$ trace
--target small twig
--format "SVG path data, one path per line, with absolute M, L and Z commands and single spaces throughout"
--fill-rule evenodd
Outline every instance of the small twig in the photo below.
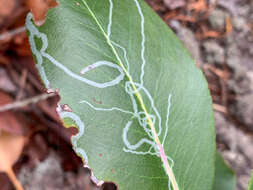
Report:
M 189 3 L 187 9 L 191 11 L 191 10 L 200 11 L 204 11 L 208 9 L 208 6 L 206 0 L 197 0 L 199 1 Z
M 2 112 L 18 108 L 23 107 L 24 107 L 30 104 L 34 104 L 42 100 L 44 100 L 50 97 L 52 97 L 56 95 L 55 93 L 51 93 L 49 94 L 43 94 L 36 96 L 34 96 L 34 97 L 19 101 L 14 102 L 9 104 L 6 104 L 0 107 L 0 112 Z
M 203 39 L 210 38 L 222 38 L 228 35 L 230 34 L 228 33 L 231 33 L 233 29 L 230 18 L 228 16 L 226 19 L 226 23 L 225 30 L 224 32 L 213 30 L 209 30 L 206 25 L 201 25 L 200 30 L 196 32 L 196 37 L 201 40 Z
M 224 71 L 215 67 L 211 65 L 204 65 L 204 69 L 205 69 L 210 71 L 220 78 L 222 78 L 223 80 L 224 76 Z
M 24 87 L 26 92 L 27 90 L 30 94 L 30 90 L 28 88 L 29 85 L 37 90 L 39 90 L 41 93 L 42 88 L 43 90 L 43 86 L 42 84 L 39 80 L 39 76 L 37 77 L 31 72 L 33 71 L 28 71 L 30 70 L 26 68 L 27 72 L 28 70 L 27 77 L 27 82 L 25 86 Z M 8 70 L 13 79 L 17 86 L 18 84 L 19 86 L 18 79 L 19 81 L 19 76 L 14 76 L 13 71 L 14 70 L 16 69 L 18 73 L 22 72 L 24 68 L 24 66 L 23 66 L 17 62 L 17 64 L 15 64 L 15 67 L 11 66 L 11 64 L 7 65 L 9 67 Z M 14 63 L 16 63 L 15 61 Z
M 6 32 L 1 34 L 0 35 L 0 41 L 2 41 L 6 39 L 17 35 L 26 31 L 26 30 L 25 26 L 24 26 L 17 28 Z
M 12 182 L 16 189 L 17 190 L 24 190 L 24 189 L 21 184 L 18 180 L 12 168 L 10 168 L 7 172 L 7 174 Z
M 28 72 L 27 69 L 23 69 L 22 72 L 20 79 L 19 88 L 19 89 L 18 93 L 16 97 L 16 101 L 20 100 L 23 96 L 24 92 L 24 88 L 26 83 L 27 77 Z
M 217 111 L 227 114 L 227 110 L 226 107 L 223 106 L 218 104 L 213 104 L 213 107 L 215 111 Z

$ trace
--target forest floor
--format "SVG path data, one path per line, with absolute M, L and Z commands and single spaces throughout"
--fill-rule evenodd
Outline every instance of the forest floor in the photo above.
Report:
M 217 147 L 230 167 L 237 173 L 237 190 L 246 190 L 253 163 L 253 0 L 146 0 L 150 5 L 172 29 L 186 46 L 207 78 L 214 105 L 216 123 Z M 71 149 L 70 137 L 75 131 L 68 130 L 62 127 L 55 110 L 59 96 L 45 94 L 35 69 L 24 27 L 25 17 L 30 8 L 36 9 L 36 5 L 45 8 L 37 16 L 43 15 L 48 6 L 44 4 L 50 0 L 44 1 L 38 0 L 9 0 L 0 2 L 0 130 L 11 136 L 17 136 L 24 137 L 24 147 L 20 153 L 15 156 L 17 161 L 14 165 L 14 171 L 25 189 L 30 190 L 51 190 L 64 189 L 69 190 L 98 189 L 89 182 L 89 171 L 84 169 L 80 160 Z M 0 184 L 1 190 L 12 190 L 14 187 L 5 173 L 0 173 Z M 104 190 L 114 189 L 113 185 L 106 183 Z M 12 106 L 4 107 L 5 103 Z

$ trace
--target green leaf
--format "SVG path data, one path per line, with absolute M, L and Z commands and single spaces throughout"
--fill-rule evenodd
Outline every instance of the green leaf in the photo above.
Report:
M 249 183 L 248 190 L 253 190 L 253 173 L 252 171 L 251 177 Z
M 115 182 L 121 190 L 131 190 L 135 189 L 158 190 L 170 189 L 179 190 L 211 190 L 214 181 L 215 147 L 215 133 L 211 99 L 206 82 L 201 71 L 197 69 L 192 59 L 186 50 L 176 37 L 153 11 L 141 0 L 78 0 L 74 1 L 66 0 L 59 0 L 60 6 L 49 11 L 45 25 L 38 28 L 33 25 L 31 13 L 27 18 L 27 26 L 31 48 L 35 58 L 40 75 L 46 87 L 52 90 L 58 89 L 61 99 L 57 111 L 67 126 L 74 125 L 79 128 L 79 133 L 71 139 L 75 150 L 83 159 L 86 165 L 92 168 L 94 175 L 100 180 Z
M 218 152 L 217 151 L 216 158 L 216 163 L 215 167 L 216 167 L 215 173 L 215 177 L 214 190 L 235 190 L 236 182 L 235 175 L 232 169 L 227 166 L 220 153 Z

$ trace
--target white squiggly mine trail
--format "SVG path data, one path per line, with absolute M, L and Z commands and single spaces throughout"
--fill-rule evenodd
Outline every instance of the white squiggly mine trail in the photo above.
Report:
M 47 36 L 43 33 L 39 32 L 32 22 L 32 15 L 30 12 L 27 16 L 26 20 L 26 24 L 27 28 L 30 33 L 29 38 L 31 49 L 36 58 L 37 62 L 36 66 L 46 87 L 46 88 L 50 88 L 50 85 L 46 75 L 44 67 L 42 66 L 43 62 L 43 58 L 47 59 L 57 67 L 63 71 L 68 75 L 73 78 L 78 80 L 91 86 L 93 86 L 99 88 L 104 88 L 116 85 L 117 84 L 123 79 L 125 75 L 121 67 L 108 61 L 104 61 L 104 60 L 96 62 L 82 69 L 80 72 L 82 74 L 100 66 L 105 66 L 113 68 L 118 70 L 120 74 L 121 75 L 117 76 L 114 80 L 108 82 L 102 83 L 98 83 L 94 81 L 88 79 L 84 77 L 79 74 L 75 73 L 58 61 L 49 54 L 45 52 L 48 46 L 48 41 Z M 35 42 L 34 37 L 40 38 L 42 42 L 42 46 L 40 50 L 37 49 Z
M 148 91 L 144 86 L 145 64 L 146 66 L 145 53 L 145 33 L 144 29 L 145 19 L 140 5 L 138 0 L 133 0 L 135 3 L 141 18 L 141 33 L 142 39 L 141 48 L 142 46 L 141 52 L 142 64 L 141 68 L 140 83 L 136 83 L 132 78 L 129 71 L 129 67 L 125 67 L 123 62 L 120 58 L 114 46 L 115 42 L 111 40 L 112 15 L 113 9 L 113 0 L 109 0 L 110 5 L 109 12 L 109 19 L 107 29 L 107 34 L 104 30 L 102 26 L 90 8 L 85 0 L 81 0 L 84 4 L 97 24 L 99 28 L 107 40 L 108 45 L 110 46 L 118 61 L 118 63 L 122 68 L 126 75 L 129 80 L 125 84 L 125 90 L 129 95 L 132 101 L 134 117 L 138 119 L 140 125 L 148 135 L 151 139 L 144 138 L 134 145 L 130 143 L 127 137 L 127 134 L 131 126 L 132 121 L 128 122 L 123 130 L 122 138 L 126 148 L 123 148 L 124 151 L 130 153 L 142 155 L 151 154 L 149 155 L 154 155 L 154 152 L 151 151 L 154 150 L 157 156 L 161 157 L 162 162 L 166 173 L 169 177 L 168 188 L 171 189 L 171 185 L 174 190 L 179 190 L 179 188 L 174 174 L 172 169 L 174 162 L 165 153 L 163 146 L 167 134 L 164 134 L 163 143 L 160 142 L 159 138 L 162 129 L 161 124 L 161 116 L 156 108 L 152 97 Z M 152 115 L 148 113 L 142 97 L 141 92 L 143 92 L 145 96 L 147 96 L 151 104 L 151 106 L 155 115 Z M 145 152 L 138 150 L 143 143 L 150 144 L 150 149 Z M 171 95 L 169 95 L 168 102 L 168 110 L 166 120 L 168 122 Z M 126 53 L 125 49 L 122 45 L 116 44 L 123 49 L 125 61 L 128 65 L 128 61 L 126 58 Z M 142 111 L 139 111 L 137 107 L 137 100 L 141 105 Z M 156 119 L 158 119 L 158 133 L 155 127 L 156 123 Z M 169 132 L 168 131 L 168 127 L 166 122 L 165 133 Z M 170 167 L 168 160 L 172 162 Z M 150 129 L 147 127 L 149 125 Z
M 161 121 L 161 117 L 154 103 L 152 96 L 144 86 L 145 64 L 146 66 L 145 53 L 145 29 L 144 27 L 145 23 L 145 19 L 140 5 L 138 0 L 133 0 L 135 3 L 139 13 L 141 20 L 141 34 L 142 38 L 141 47 L 141 57 L 142 61 L 140 79 L 140 83 L 134 82 L 131 77 L 128 76 L 130 72 L 129 70 L 123 69 L 130 80 L 125 83 L 125 90 L 129 95 L 131 99 L 135 116 L 138 120 L 140 125 L 148 135 L 151 139 L 142 138 L 139 142 L 133 145 L 128 141 L 127 134 L 132 123 L 130 120 L 126 125 L 123 131 L 123 140 L 125 144 L 126 148 L 123 148 L 124 151 L 135 154 L 144 155 L 148 154 L 153 155 L 152 149 L 154 149 L 156 156 L 160 156 L 164 166 L 165 171 L 169 178 L 168 188 L 171 189 L 171 184 L 174 190 L 179 190 L 177 182 L 172 169 L 174 162 L 171 158 L 166 155 L 163 147 L 168 131 L 168 122 L 170 110 L 171 100 L 171 95 L 169 95 L 168 100 L 168 106 L 166 118 L 166 125 L 164 134 L 162 144 L 160 142 L 159 137 L 162 131 Z M 140 94 L 141 91 L 147 96 L 151 104 L 152 109 L 155 115 L 151 115 L 146 111 L 146 107 Z M 110 40 L 112 23 L 113 0 L 109 0 L 110 6 L 108 27 L 107 30 L 108 40 Z M 150 144 L 150 149 L 145 152 L 137 150 L 139 149 L 143 143 Z M 141 104 L 144 111 L 138 111 L 136 103 L 135 96 Z M 157 133 L 155 127 L 156 123 L 156 118 L 158 121 L 158 131 Z M 129 64 L 125 54 L 125 62 L 127 62 L 127 66 Z M 171 162 L 171 166 L 169 165 L 168 160 L 172 161 Z M 150 129 L 147 126 L 149 125 Z
M 76 113 L 64 111 L 60 110 L 58 110 L 59 116 L 60 114 L 61 119 L 68 118 L 72 119 L 75 123 L 76 126 L 78 126 L 78 130 L 79 130 L 78 134 L 74 136 L 71 138 L 74 149 L 78 155 L 79 153 L 84 160 L 84 163 L 88 163 L 88 158 L 84 150 L 83 149 L 78 147 L 77 142 L 83 135 L 85 130 L 85 126 L 83 122 L 81 121 L 80 117 L 75 114 Z
M 107 61 L 99 61 L 81 70 L 80 73 L 83 74 L 88 71 L 95 68 L 103 65 L 114 68 L 118 69 L 120 75 L 113 80 L 109 82 L 103 83 L 97 83 L 95 82 L 80 76 L 81 75 L 76 74 L 59 62 L 49 54 L 45 52 L 48 46 L 48 40 L 46 34 L 39 32 L 33 23 L 32 20 L 33 17 L 31 13 L 28 13 L 26 20 L 26 26 L 30 34 L 29 36 L 29 40 L 32 52 L 34 55 L 37 61 L 36 65 L 39 72 L 42 80 L 46 88 L 50 89 L 50 84 L 47 78 L 45 70 L 43 66 L 43 58 L 46 58 L 52 63 L 62 70 L 71 77 L 76 79 L 89 85 L 99 88 L 104 88 L 118 84 L 124 77 L 124 74 L 121 68 L 117 65 Z M 77 114 L 73 112 L 67 111 L 62 110 L 61 106 L 58 104 L 57 111 L 61 119 L 70 118 L 75 124 L 78 128 L 78 135 L 72 136 L 72 140 L 73 148 L 82 158 L 84 162 L 84 167 L 89 168 L 88 163 L 88 158 L 86 153 L 84 149 L 80 148 L 77 143 L 80 138 L 84 135 L 85 130 L 85 126 L 83 122 Z M 37 49 L 35 41 L 35 37 L 39 38 L 42 42 L 42 46 L 40 50 Z M 96 179 L 96 178 L 91 171 L 91 178 L 93 182 L 100 186 L 103 182 Z
M 94 19 L 105 38 L 112 51 L 116 57 L 118 64 L 103 60 L 98 61 L 80 70 L 79 74 L 72 71 L 49 54 L 46 51 L 48 44 L 48 40 L 46 34 L 39 32 L 32 22 L 32 13 L 28 14 L 26 21 L 27 28 L 30 33 L 29 38 L 31 49 L 37 60 L 37 67 L 46 88 L 50 88 L 50 84 L 43 66 L 43 58 L 48 60 L 70 77 L 96 88 L 105 88 L 114 86 L 118 84 L 126 77 L 130 80 L 125 82 L 125 91 L 129 96 L 132 103 L 132 110 L 126 110 L 117 107 L 105 108 L 94 107 L 90 102 L 83 100 L 79 101 L 79 103 L 87 105 L 96 111 L 110 112 L 115 111 L 130 115 L 131 119 L 128 121 L 123 129 L 122 137 L 125 147 L 123 147 L 123 151 L 127 153 L 143 156 L 148 155 L 160 157 L 166 174 L 168 175 L 168 189 L 179 190 L 179 188 L 174 174 L 172 169 L 174 165 L 174 161 L 170 157 L 166 155 L 163 147 L 168 131 L 169 126 L 168 125 L 171 103 L 171 94 L 168 95 L 168 103 L 165 127 L 163 130 L 161 115 L 156 107 L 152 96 L 144 86 L 145 68 L 146 64 L 145 53 L 145 43 L 146 39 L 145 34 L 145 18 L 138 0 L 133 0 L 140 17 L 141 50 L 141 63 L 140 83 L 134 81 L 130 73 L 130 66 L 127 54 L 126 48 L 118 43 L 114 42 L 111 38 L 112 34 L 113 16 L 113 9 L 114 7 L 113 0 L 109 0 L 109 15 L 108 19 L 107 32 L 105 32 L 102 26 L 90 8 L 85 0 L 81 0 L 91 15 Z M 78 140 L 84 135 L 85 126 L 79 116 L 73 112 L 66 111 L 58 109 L 58 113 L 62 119 L 69 118 L 74 121 L 80 131 L 77 135 L 72 137 L 72 141 L 74 149 L 84 160 L 86 167 L 88 163 L 88 158 L 84 150 L 77 145 Z M 102 66 L 106 66 L 118 70 L 119 75 L 109 82 L 99 83 L 81 76 L 92 70 Z M 143 129 L 148 137 L 140 139 L 137 143 L 133 144 L 128 140 L 128 133 L 131 128 L 134 119 L 137 119 L 139 124 Z M 42 42 L 42 46 L 38 51 L 34 37 L 40 38 Z M 144 95 L 152 108 L 150 113 L 148 112 L 143 99 Z M 122 51 L 124 60 L 122 61 L 115 48 L 116 47 Z M 141 150 L 144 144 L 148 145 L 149 149 L 145 151 Z M 141 104 L 141 110 L 138 109 L 137 103 Z M 162 144 L 159 138 L 162 134 Z

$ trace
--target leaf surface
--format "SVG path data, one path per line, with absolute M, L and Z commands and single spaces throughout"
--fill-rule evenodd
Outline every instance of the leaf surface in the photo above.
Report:
M 12 167 L 17 161 L 19 157 L 22 152 L 25 142 L 25 137 L 20 135 L 16 135 L 2 131 L 0 129 L 0 172 L 5 172 L 9 177 L 16 188 L 18 190 L 24 190 L 20 183 L 17 179 L 13 171 Z
M 114 0 L 81 0 L 77 1 L 61 0 L 58 7 L 49 11 L 45 25 L 38 28 L 33 24 L 31 13 L 27 18 L 27 26 L 31 48 L 35 58 L 39 72 L 46 88 L 58 90 L 61 97 L 58 108 L 58 112 L 66 126 L 76 125 L 79 129 L 79 133 L 72 138 L 74 149 L 83 159 L 86 165 L 92 168 L 94 175 L 100 180 L 115 182 L 121 190 L 144 189 L 149 190 L 153 189 L 160 190 L 169 189 L 173 186 L 175 190 L 211 190 L 214 180 L 215 148 L 215 141 L 214 124 L 211 100 L 206 82 L 200 70 L 196 68 L 194 62 L 185 49 L 175 36 L 161 20 L 143 1 L 133 0 L 118 1 Z
M 219 152 L 217 152 L 216 157 L 216 163 L 215 168 L 216 166 L 215 173 L 215 177 L 214 190 L 235 190 L 236 182 L 236 180 L 235 175 L 232 169 L 228 167 L 224 160 Z

